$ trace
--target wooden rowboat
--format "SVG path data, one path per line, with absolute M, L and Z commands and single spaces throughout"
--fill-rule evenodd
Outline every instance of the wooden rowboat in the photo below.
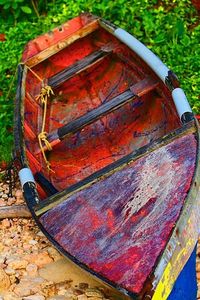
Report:
M 199 212 L 199 128 L 183 91 L 179 86 L 178 78 L 149 50 L 129 33 L 97 17 L 87 14 L 83 14 L 28 43 L 22 57 L 22 62 L 19 66 L 15 116 L 15 162 L 17 166 L 26 201 L 39 227 L 59 250 L 77 264 L 109 285 L 118 289 L 125 297 L 135 299 L 168 299 L 178 276 L 191 255 L 198 238 Z

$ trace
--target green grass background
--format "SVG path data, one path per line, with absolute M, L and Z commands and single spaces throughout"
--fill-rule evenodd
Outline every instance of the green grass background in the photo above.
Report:
M 127 30 L 157 54 L 165 64 L 178 75 L 182 86 L 195 113 L 200 113 L 200 24 L 198 14 L 190 0 L 134 0 L 136 1 L 120 0 L 111 1 L 105 0 L 80 0 L 76 1 L 72 0 L 53 0 L 49 1 L 41 0 L 0 0 L 0 33 L 5 34 L 6 40 L 0 43 L 0 126 L 1 130 L 0 139 L 0 161 L 9 161 L 11 158 L 11 154 L 13 142 L 12 130 L 13 126 L 13 112 L 16 84 L 15 71 L 25 45 L 28 41 L 60 24 L 84 11 L 88 11 L 94 14 L 102 17 Z

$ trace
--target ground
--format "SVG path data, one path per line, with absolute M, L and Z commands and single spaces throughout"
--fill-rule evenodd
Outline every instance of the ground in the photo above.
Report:
M 60 254 L 50 243 L 34 223 L 31 218 L 15 218 L 13 219 L 4 219 L 0 221 L 0 300 L 76 300 L 101 300 L 118 298 L 112 291 L 108 290 L 95 280 L 79 269 Z M 13 191 L 13 197 L 8 197 L 9 188 L 7 183 L 0 182 L 0 206 L 9 206 L 24 203 L 19 183 Z M 200 288 L 200 244 L 199 242 L 197 254 L 197 276 Z M 200 291 L 197 298 L 200 299 Z

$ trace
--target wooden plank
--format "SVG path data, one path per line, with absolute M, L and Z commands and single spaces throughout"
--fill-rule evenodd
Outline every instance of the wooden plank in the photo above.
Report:
M 57 129 L 56 131 L 49 133 L 47 138 L 52 147 L 53 147 L 59 143 L 65 138 L 81 130 L 88 125 L 96 121 L 102 117 L 116 110 L 122 106 L 133 100 L 134 98 L 142 96 L 147 93 L 156 88 L 159 83 L 151 78 L 147 77 L 129 88 L 129 89 L 113 98 L 109 101 L 96 108 L 80 117 Z M 41 152 L 40 147 L 35 153 L 36 155 Z M 45 152 L 48 148 L 44 145 L 43 148 Z
M 11 206 L 6 206 L 0 207 L 0 221 L 1 219 L 10 218 L 30 218 L 31 216 L 31 214 L 27 206 L 25 205 L 13 205 Z
M 99 28 L 98 19 L 95 19 L 95 20 L 85 26 L 79 30 L 77 30 L 74 34 L 70 36 L 65 39 L 61 40 L 57 43 L 40 52 L 26 61 L 25 64 L 29 67 L 31 68 L 45 60 L 51 56 L 57 53 L 65 48 L 77 40 L 82 38 Z
M 66 200 L 66 198 L 79 191 L 82 190 L 117 171 L 134 161 L 149 154 L 150 153 L 166 145 L 179 138 L 188 134 L 197 132 L 193 122 L 191 122 L 178 129 L 177 129 L 162 137 L 136 150 L 113 163 L 96 172 L 79 182 L 71 186 L 62 192 L 58 193 L 58 194 L 40 202 L 40 203 L 36 205 L 35 210 L 35 215 L 39 216 Z
M 145 78 L 145 79 L 137 83 L 133 86 L 132 86 L 124 92 L 111 99 L 111 100 L 107 102 L 87 113 L 73 121 L 59 128 L 58 127 L 57 133 L 60 140 L 64 139 L 68 136 L 73 134 L 82 129 L 86 126 L 96 121 L 100 118 L 110 113 L 124 105 L 133 100 L 134 98 L 139 97 L 145 94 L 156 87 L 158 83 L 153 80 L 150 78 Z
M 52 88 L 56 88 L 57 87 L 69 79 L 73 76 L 81 72 L 95 64 L 102 60 L 105 57 L 111 53 L 113 49 L 111 45 L 105 45 L 105 46 L 89 55 L 88 55 L 81 60 L 78 61 L 71 66 L 70 66 L 58 73 L 54 75 L 48 79 L 48 83 Z

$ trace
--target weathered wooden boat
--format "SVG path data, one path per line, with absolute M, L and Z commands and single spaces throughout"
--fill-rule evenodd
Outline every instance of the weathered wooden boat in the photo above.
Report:
M 188 292 L 189 279 L 187 283 L 188 297 L 183 295 L 183 291 L 177 296 L 170 294 L 179 275 L 192 253 L 198 238 L 199 214 L 199 128 L 183 91 L 179 86 L 178 78 L 163 64 L 161 60 L 136 39 L 124 30 L 116 27 L 100 18 L 87 14 L 83 14 L 63 25 L 29 42 L 25 49 L 18 71 L 18 83 L 15 116 L 15 163 L 18 168 L 25 199 L 39 227 L 58 249 L 75 263 L 121 292 L 125 298 L 140 299 L 195 299 L 195 295 Z

